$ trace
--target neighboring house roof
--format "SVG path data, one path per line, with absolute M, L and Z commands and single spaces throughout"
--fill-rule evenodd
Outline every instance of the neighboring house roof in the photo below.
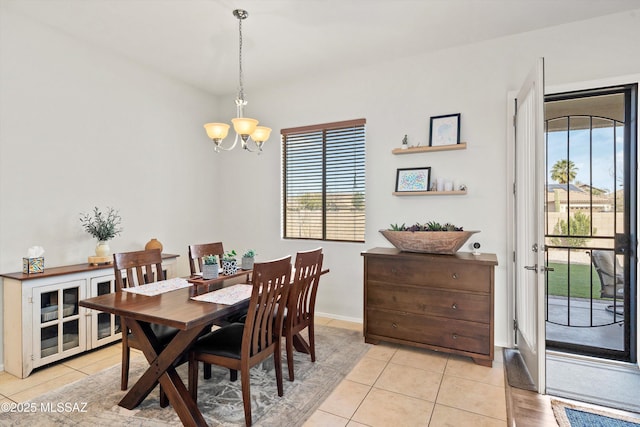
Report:
M 593 205 L 613 205 L 614 195 L 610 193 L 608 194 L 593 195 L 589 192 L 582 189 L 573 184 L 569 184 L 570 192 L 566 192 L 567 184 L 551 184 L 547 186 L 547 200 L 550 204 L 556 201 L 556 195 L 554 190 L 559 190 L 557 196 L 557 201 L 562 204 L 567 204 L 567 200 L 572 205 L 587 205 L 591 203 Z
M 548 192 L 552 192 L 557 189 L 562 190 L 566 192 L 567 188 L 567 184 L 548 184 L 547 186 L 547 190 Z M 570 193 L 571 192 L 583 192 L 585 191 L 574 184 L 570 184 L 568 185 Z

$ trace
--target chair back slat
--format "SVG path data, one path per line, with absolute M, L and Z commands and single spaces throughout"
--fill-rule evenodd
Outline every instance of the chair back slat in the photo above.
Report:
M 151 249 L 151 250 L 117 253 L 113 255 L 114 261 L 114 270 L 116 282 L 116 290 L 119 291 L 124 288 L 137 286 L 157 281 L 165 280 L 165 276 L 162 267 L 162 257 L 159 249 Z
M 243 334 L 242 352 L 246 351 L 252 356 L 271 346 L 275 341 L 280 339 L 283 324 L 284 312 L 286 305 L 280 302 L 286 301 L 291 283 L 291 257 L 287 256 L 278 260 L 254 264 L 252 283 L 253 287 Z
M 217 242 L 213 243 L 199 244 L 189 245 L 189 259 L 191 275 L 202 272 L 203 257 L 209 255 L 217 255 L 220 262 L 224 253 L 223 244 L 222 242 Z

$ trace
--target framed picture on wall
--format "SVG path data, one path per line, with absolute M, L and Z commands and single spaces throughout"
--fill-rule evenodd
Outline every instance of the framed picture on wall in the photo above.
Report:
M 430 171 L 431 167 L 422 167 L 418 168 L 409 168 L 397 169 L 395 192 L 416 192 L 429 191 L 430 183 Z
M 457 112 L 457 114 L 434 116 L 430 118 L 429 146 L 435 146 L 452 145 L 460 143 L 460 118 L 461 114 Z

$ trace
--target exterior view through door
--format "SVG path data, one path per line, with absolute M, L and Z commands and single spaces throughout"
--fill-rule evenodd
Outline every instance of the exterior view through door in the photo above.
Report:
M 545 108 L 546 182 L 545 238 L 547 275 L 546 280 L 546 348 L 631 362 L 636 360 L 636 315 L 634 307 L 636 274 L 636 168 L 636 100 L 637 84 L 593 90 L 546 96 Z

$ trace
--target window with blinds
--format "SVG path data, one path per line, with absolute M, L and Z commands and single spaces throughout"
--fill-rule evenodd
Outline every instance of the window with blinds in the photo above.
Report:
M 347 121 L 285 129 L 281 130 L 283 149 L 283 170 L 282 174 L 283 192 L 283 237 L 293 239 L 307 239 L 340 241 L 363 242 L 365 229 L 365 118 Z

